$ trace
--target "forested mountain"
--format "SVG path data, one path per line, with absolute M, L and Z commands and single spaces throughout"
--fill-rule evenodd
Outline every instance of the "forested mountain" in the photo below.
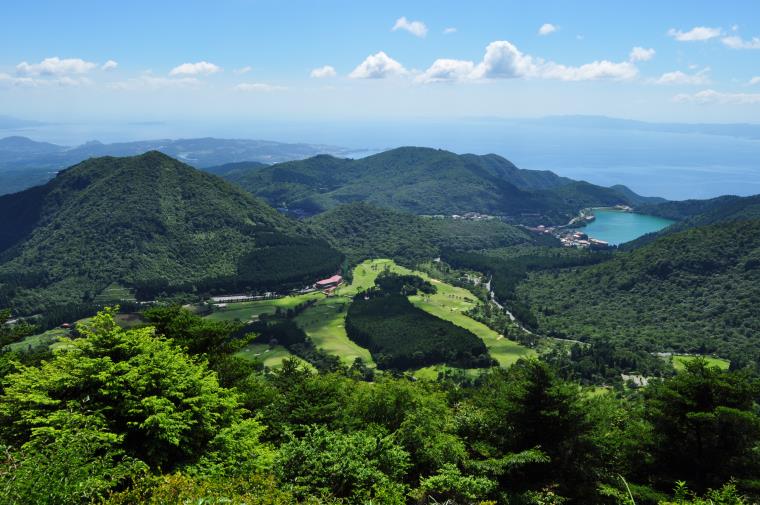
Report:
M 756 340 L 760 327 L 760 219 L 728 222 L 692 228 L 662 237 L 632 252 L 619 254 L 612 260 L 599 265 L 556 273 L 531 274 L 517 289 L 518 298 L 526 300 L 537 316 L 539 328 L 548 334 L 584 340 L 599 337 L 615 342 L 637 342 L 652 350 L 671 350 L 700 353 L 716 352 L 737 364 L 760 358 Z
M 0 195 L 19 191 L 51 179 L 58 171 L 89 158 L 107 156 L 134 156 L 155 150 L 179 159 L 197 168 L 211 167 L 229 163 L 246 162 L 273 163 L 305 158 L 321 153 L 348 155 L 352 150 L 329 145 L 293 144 L 262 140 L 205 138 L 185 139 L 163 139 L 110 143 L 92 141 L 76 146 L 67 146 L 35 141 L 25 137 L 14 136 L 0 139 Z
M 352 263 L 369 258 L 391 258 L 408 266 L 439 256 L 443 248 L 462 250 L 504 247 L 521 243 L 532 244 L 540 241 L 547 245 L 560 245 L 551 238 L 536 235 L 496 219 L 484 220 L 467 220 L 447 218 L 430 218 L 378 207 L 360 202 L 339 206 L 313 217 L 308 221 L 316 231 L 338 249 L 345 253 Z
M 91 159 L 64 171 L 47 184 L 16 194 L 0 197 L 0 215 L 14 217 L 0 231 L 0 306 L 11 306 L 18 312 L 27 313 L 57 305 L 90 301 L 113 281 L 134 288 L 150 297 L 161 291 L 211 289 L 265 288 L 287 283 L 308 282 L 321 275 L 335 272 L 341 261 L 340 254 L 322 241 L 311 237 L 305 227 L 283 216 L 267 205 L 217 177 L 204 173 L 158 152 L 150 152 L 136 157 Z
M 629 191 L 601 187 L 560 177 L 550 172 L 521 170 L 505 159 L 495 155 L 458 155 L 447 151 L 415 147 L 402 147 L 357 160 L 336 158 L 325 154 L 304 160 L 278 164 L 246 174 L 234 174 L 228 179 L 276 206 L 307 214 L 315 214 L 343 203 L 361 201 L 418 214 L 456 214 L 475 212 L 509 216 L 524 222 L 565 222 L 580 209 L 587 206 L 622 204 L 637 205 L 641 199 L 632 198 Z

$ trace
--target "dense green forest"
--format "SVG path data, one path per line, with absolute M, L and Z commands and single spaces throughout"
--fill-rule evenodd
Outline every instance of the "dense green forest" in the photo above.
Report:
M 457 155 L 447 151 L 414 147 L 403 147 L 355 160 L 337 158 L 325 155 L 231 174 L 226 178 L 269 202 L 272 206 L 309 215 L 316 214 L 340 204 L 361 201 L 384 207 L 420 214 L 457 214 L 475 212 L 509 216 L 521 222 L 564 223 L 582 208 L 624 203 L 633 205 L 646 200 L 628 190 L 606 188 L 561 177 L 546 171 L 521 170 L 505 159 L 495 155 Z
M 517 297 L 527 301 L 538 320 L 538 327 L 546 334 L 585 340 L 598 336 L 614 344 L 637 343 L 652 351 L 677 351 L 703 354 L 716 353 L 729 359 L 737 366 L 758 361 L 760 357 L 756 340 L 760 325 L 760 241 L 760 220 L 728 222 L 690 229 L 663 237 L 630 253 L 618 254 L 612 260 L 596 266 L 570 269 L 562 272 L 533 273 L 516 289 Z
M 157 152 L 150 152 L 137 157 L 92 159 L 64 171 L 47 184 L 17 194 L 0 197 L 0 214 L 17 216 L 0 234 L 0 307 L 10 307 L 17 313 L 26 315 L 72 304 L 91 303 L 106 287 L 115 282 L 136 290 L 138 295 L 150 299 L 162 293 L 181 291 L 245 289 L 270 289 L 291 283 L 301 285 L 337 271 L 342 262 L 340 254 L 318 239 L 304 226 L 283 216 L 265 204 L 218 178 L 201 172 Z
M 0 358 L 0 499 L 9 505 L 44 504 L 293 504 L 478 504 L 653 504 L 660 503 L 737 505 L 754 503 L 760 490 L 757 450 L 760 443 L 759 384 L 743 372 L 717 370 L 699 359 L 689 363 L 684 372 L 623 396 L 610 392 L 594 394 L 560 378 L 548 364 L 525 359 L 508 369 L 488 369 L 471 386 L 446 380 L 414 382 L 385 375 L 367 383 L 345 367 L 320 375 L 287 360 L 279 371 L 263 371 L 254 363 L 232 357 L 238 341 L 232 324 L 203 320 L 176 309 L 152 314 L 156 327 L 122 330 L 107 311 L 80 327 L 78 336 L 40 354 L 3 353 Z
M 746 197 L 724 196 L 706 200 L 691 200 L 667 202 L 642 206 L 637 211 L 671 219 L 677 220 L 678 222 L 659 232 L 643 236 L 622 246 L 622 250 L 631 250 L 651 242 L 662 236 L 678 232 L 690 228 L 732 221 L 760 219 L 760 195 Z
M 404 265 L 412 266 L 439 256 L 443 248 L 458 250 L 485 249 L 504 247 L 517 244 L 533 244 L 539 241 L 548 245 L 559 244 L 549 237 L 535 235 L 497 219 L 483 220 L 457 220 L 449 218 L 429 218 L 377 207 L 365 203 L 358 202 L 339 206 L 308 220 L 320 236 L 325 236 L 335 248 L 346 254 L 352 264 L 370 258 L 391 258 Z
M 355 298 L 348 310 L 345 325 L 348 336 L 358 344 L 369 349 L 376 363 L 382 368 L 405 370 L 411 368 L 443 363 L 467 368 L 490 367 L 494 362 L 489 356 L 485 344 L 473 333 L 450 322 L 436 317 L 414 306 L 406 297 L 418 293 L 435 293 L 435 287 L 418 277 L 385 274 L 378 276 L 375 288 L 366 291 Z

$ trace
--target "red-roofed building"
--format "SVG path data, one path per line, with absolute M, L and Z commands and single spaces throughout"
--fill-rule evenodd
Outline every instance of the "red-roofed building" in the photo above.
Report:
M 315 283 L 315 288 L 320 289 L 334 288 L 339 285 L 343 281 L 342 276 L 338 275 L 333 276 L 326 279 L 320 280 Z

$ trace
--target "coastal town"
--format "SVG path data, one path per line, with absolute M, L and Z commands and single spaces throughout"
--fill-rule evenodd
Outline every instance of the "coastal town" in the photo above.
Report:
M 578 215 L 570 220 L 566 225 L 556 226 L 548 226 L 540 225 L 533 227 L 523 227 L 531 232 L 545 234 L 554 236 L 561 242 L 564 247 L 569 247 L 593 249 L 598 250 L 612 247 L 609 242 L 592 237 L 578 229 L 593 222 L 596 218 L 593 212 L 596 208 L 587 208 L 581 210 Z M 616 205 L 608 209 L 623 212 L 633 212 L 633 208 L 626 205 Z

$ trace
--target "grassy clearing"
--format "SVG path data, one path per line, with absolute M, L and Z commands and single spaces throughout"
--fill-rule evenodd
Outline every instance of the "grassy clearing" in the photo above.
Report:
M 29 336 L 18 342 L 11 343 L 7 347 L 13 351 L 21 351 L 30 348 L 36 348 L 42 346 L 49 346 L 62 337 L 69 336 L 69 330 L 60 328 L 54 328 L 39 334 Z
M 309 363 L 291 353 L 284 347 L 279 345 L 271 347 L 267 344 L 250 344 L 235 354 L 237 356 L 252 360 L 260 360 L 267 368 L 277 368 L 281 367 L 284 360 L 292 357 L 298 360 L 300 363 L 312 368 Z
M 99 304 L 117 303 L 121 301 L 129 301 L 134 302 L 136 299 L 133 291 L 117 283 L 112 283 L 94 298 L 94 303 Z
M 212 320 L 237 320 L 246 321 L 254 319 L 263 314 L 274 314 L 278 308 L 284 310 L 293 308 L 300 304 L 313 299 L 319 300 L 326 296 L 320 292 L 313 292 L 305 294 L 289 296 L 275 299 L 230 303 L 226 308 L 216 311 L 205 317 Z
M 429 380 L 433 381 L 437 380 L 439 372 L 450 370 L 456 370 L 463 371 L 468 379 L 475 379 L 482 373 L 486 372 L 489 369 L 481 368 L 462 369 L 439 364 L 418 369 L 413 371 L 412 374 L 415 378 L 422 380 Z
M 369 351 L 350 340 L 345 332 L 345 318 L 350 299 L 343 296 L 333 296 L 319 301 L 317 304 L 298 315 L 295 319 L 296 324 L 304 330 L 314 343 L 316 347 L 321 349 L 330 354 L 338 356 L 344 364 L 351 365 L 357 357 L 361 357 L 368 366 L 375 367 L 374 362 Z
M 704 358 L 709 366 L 717 367 L 722 370 L 727 370 L 730 365 L 730 361 L 724 359 L 707 356 L 681 355 L 673 355 L 672 360 L 673 366 L 676 371 L 680 371 L 685 370 L 685 364 L 700 357 Z

